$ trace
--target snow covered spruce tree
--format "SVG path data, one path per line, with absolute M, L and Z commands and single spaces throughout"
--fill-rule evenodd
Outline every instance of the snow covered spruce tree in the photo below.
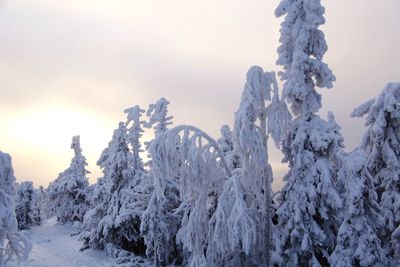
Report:
M 367 161 L 363 151 L 356 150 L 349 155 L 344 155 L 342 159 L 343 165 L 339 176 L 339 180 L 343 187 L 343 193 L 345 201 L 344 208 L 341 213 L 342 222 L 339 228 L 337 236 L 337 243 L 335 249 L 330 257 L 330 265 L 339 267 L 348 266 L 388 266 L 377 232 L 381 223 L 380 209 L 377 200 L 377 195 L 374 189 L 374 179 L 369 173 L 366 166 Z
M 321 108 L 321 97 L 316 91 L 316 87 L 324 88 L 330 88 L 335 78 L 328 66 L 322 61 L 327 48 L 323 33 L 317 28 L 325 23 L 324 10 L 319 0 L 282 0 L 275 12 L 277 17 L 285 16 L 281 29 L 280 46 L 278 50 L 279 57 L 277 63 L 283 66 L 284 71 L 279 74 L 284 82 L 283 87 L 283 97 L 290 105 L 295 118 L 287 125 L 282 143 L 282 150 L 284 154 L 284 162 L 288 162 L 290 170 L 284 178 L 285 184 L 281 193 L 281 204 L 277 211 L 279 222 L 277 226 L 280 236 L 277 242 L 277 249 L 281 257 L 281 266 L 323 266 L 328 264 L 329 254 L 334 250 L 338 223 L 335 215 L 342 206 L 343 202 L 338 192 L 336 183 L 338 170 L 336 163 L 338 153 L 343 146 L 343 140 L 332 114 L 327 122 L 315 114 Z
M 145 252 L 145 247 L 143 239 L 140 235 L 140 217 L 146 208 L 150 197 L 150 191 L 151 189 L 148 176 L 144 169 L 143 161 L 140 155 L 143 151 L 141 143 L 141 139 L 144 131 L 143 128 L 145 121 L 141 120 L 142 115 L 145 111 L 138 106 L 133 107 L 125 110 L 127 117 L 126 128 L 127 126 L 127 139 L 130 150 L 128 161 L 129 171 L 129 180 L 119 189 L 120 205 L 117 216 L 115 221 L 116 225 L 123 236 L 124 243 L 116 244 L 123 249 L 132 252 L 143 255 Z
M 123 186 L 122 184 L 126 185 L 129 179 L 129 162 L 130 153 L 127 138 L 127 130 L 124 122 L 120 122 L 118 127 L 114 132 L 112 139 L 109 143 L 108 147 L 103 151 L 100 158 L 97 163 L 103 171 L 103 177 L 99 179 L 94 190 L 92 200 L 94 206 L 85 216 L 83 225 L 89 229 L 93 227 L 89 232 L 83 235 L 86 244 L 93 248 L 104 248 L 106 244 L 114 241 L 113 235 L 116 231 L 114 225 L 115 219 L 118 214 L 119 206 L 113 207 L 119 201 L 118 196 L 114 196 L 115 192 Z
M 147 208 L 154 189 L 153 181 L 153 177 L 151 172 L 143 173 L 143 174 L 140 180 L 131 185 L 130 191 L 126 191 L 126 195 L 127 194 L 131 196 L 127 198 L 128 202 L 127 206 L 129 206 L 128 210 L 130 209 L 135 210 L 135 214 L 140 217 Z M 164 98 L 160 98 L 156 103 L 150 104 L 146 113 L 148 120 L 144 123 L 144 127 L 152 130 L 155 138 L 156 138 L 163 133 L 168 130 L 168 128 L 172 123 L 173 117 L 168 115 L 168 109 L 169 101 Z M 152 157 L 150 153 L 148 153 L 148 160 L 145 165 L 147 165 L 151 170 L 152 162 Z M 174 199 L 178 199 L 178 184 L 174 183 L 175 190 L 172 190 L 175 192 L 175 196 L 170 196 Z M 150 142 L 145 142 L 147 152 L 149 152 L 149 147 L 152 141 L 148 141 Z
M 10 155 L 0 151 L 0 224 L 0 265 L 6 264 L 10 260 L 15 257 L 18 261 L 27 259 L 31 250 L 32 246 L 31 244 L 25 236 L 17 231 L 17 222 L 15 214 L 13 198 L 15 179 Z
M 103 177 L 99 179 L 97 184 L 93 191 L 93 199 L 94 207 L 85 215 L 81 237 L 82 237 L 86 245 L 95 248 L 106 248 L 112 256 L 119 257 L 121 249 L 139 254 L 144 253 L 145 247 L 139 231 L 140 225 L 140 216 L 145 204 L 140 202 L 141 193 L 139 188 L 142 180 L 146 178 L 142 160 L 139 154 L 142 150 L 140 141 L 143 131 L 142 126 L 144 122 L 139 119 L 144 111 L 138 106 L 125 110 L 129 118 L 126 123 L 120 121 L 118 129 L 114 131 L 113 137 L 108 146 L 103 152 L 97 164 L 99 165 L 103 172 Z
M 393 259 L 394 255 L 394 244 L 390 242 L 392 233 L 400 223 L 400 103 L 400 83 L 389 83 L 378 97 L 367 102 L 356 109 L 352 114 L 353 117 L 357 117 L 366 116 L 366 125 L 368 128 L 361 144 L 361 149 L 363 149 L 368 156 L 367 160 L 368 164 L 367 166 L 369 171 L 374 178 L 374 183 L 381 209 L 381 214 L 384 221 L 380 228 L 379 235 L 385 252 L 389 259 Z
M 247 74 L 247 80 L 239 108 L 235 115 L 235 123 L 233 133 L 233 141 L 234 153 L 238 156 L 241 168 L 234 171 L 234 175 L 228 179 L 224 186 L 224 190 L 218 200 L 218 205 L 216 211 L 212 217 L 210 223 L 213 227 L 211 229 L 211 240 L 207 252 L 209 258 L 214 266 L 238 266 L 246 263 L 257 266 L 270 264 L 271 233 L 271 194 L 272 172 L 268 163 L 267 136 L 267 101 L 271 100 L 271 88 L 277 84 L 273 73 L 264 72 L 261 67 L 253 66 Z
M 57 220 L 63 223 L 70 221 L 82 221 L 85 213 L 89 207 L 89 201 L 87 197 L 86 192 L 88 185 L 88 178 L 85 176 L 90 172 L 85 169 L 87 165 L 86 159 L 82 154 L 82 150 L 80 146 L 80 140 L 79 136 L 74 136 L 72 139 L 71 149 L 74 149 L 74 156 L 69 167 L 64 172 L 60 173 L 56 180 L 53 181 L 49 186 L 48 193 L 53 212 L 57 215 Z
M 150 257 L 154 257 L 155 265 L 166 264 L 175 257 L 175 261 L 180 258 L 178 255 L 175 239 L 178 230 L 179 220 L 172 212 L 178 207 L 180 202 L 179 191 L 179 171 L 180 164 L 174 166 L 177 168 L 174 171 L 175 175 L 170 174 L 166 177 L 162 177 L 163 179 L 165 188 L 159 188 L 157 181 L 157 167 L 154 162 L 152 148 L 152 143 L 157 141 L 168 130 L 168 126 L 172 124 L 172 116 L 168 116 L 168 107 L 169 103 L 165 98 L 161 98 L 155 104 L 151 104 L 147 112 L 149 119 L 145 126 L 153 129 L 155 138 L 146 144 L 149 155 L 149 177 L 152 189 L 147 207 L 140 218 L 142 220 L 140 229 L 146 244 L 146 254 Z M 177 134 L 173 151 L 177 154 L 180 138 Z M 160 226 L 160 221 L 168 221 L 165 226 Z M 169 231 L 168 236 L 163 235 L 163 231 Z M 161 155 L 157 155 L 158 160 Z M 165 190 L 162 194 L 160 190 Z M 162 198 L 162 204 L 157 204 L 160 203 Z M 167 228 L 169 225 L 170 229 Z
M 41 224 L 42 219 L 40 209 L 40 201 L 39 196 L 37 192 L 33 186 L 33 182 L 29 181 L 27 181 L 17 184 L 17 188 L 15 198 L 16 207 L 15 208 L 16 217 L 18 222 L 18 228 L 21 230 L 25 229 L 29 229 L 33 225 L 37 225 Z
M 142 216 L 141 230 L 146 242 L 148 255 L 154 257 L 155 266 L 177 263 L 181 260 L 183 265 L 194 266 L 207 266 L 207 258 L 205 252 L 207 247 L 209 214 L 213 206 L 208 205 L 209 193 L 214 192 L 216 186 L 221 187 L 223 181 L 230 173 L 222 153 L 215 140 L 197 128 L 192 126 L 181 125 L 164 132 L 151 142 L 150 149 L 152 162 L 150 171 L 154 181 L 154 190 L 149 204 Z

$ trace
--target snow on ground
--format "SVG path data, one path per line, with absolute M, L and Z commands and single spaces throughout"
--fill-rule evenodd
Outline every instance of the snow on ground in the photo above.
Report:
M 31 230 L 27 230 L 26 234 L 33 244 L 33 248 L 29 258 L 26 262 L 21 262 L 18 266 L 18 262 L 11 262 L 5 265 L 7 267 L 109 267 L 113 266 L 114 260 L 106 255 L 104 251 L 98 251 L 90 249 L 79 251 L 83 243 L 76 236 L 71 238 L 72 224 L 58 224 L 55 217 L 53 217 L 40 226 L 34 226 Z

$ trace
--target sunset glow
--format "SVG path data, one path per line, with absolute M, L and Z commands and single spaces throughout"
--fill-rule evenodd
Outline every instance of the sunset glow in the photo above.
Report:
M 23 179 L 30 179 L 34 177 L 38 182 L 38 184 L 45 185 L 49 177 L 41 177 L 40 174 L 46 168 L 56 174 L 68 166 L 70 159 L 73 154 L 69 147 L 73 135 L 81 135 L 84 153 L 92 165 L 88 167 L 95 172 L 91 176 L 93 183 L 98 170 L 94 164 L 103 149 L 107 144 L 111 136 L 113 127 L 113 122 L 109 121 L 94 113 L 72 105 L 60 104 L 61 105 L 35 106 L 27 107 L 12 114 L 13 115 L 2 114 L 1 118 L 4 128 L 0 135 L 3 149 L 15 155 L 16 175 Z M 38 166 L 28 171 L 23 168 L 18 168 L 21 162 L 29 158 L 34 162 L 41 161 L 40 167 Z M 41 154 L 40 158 L 37 153 Z

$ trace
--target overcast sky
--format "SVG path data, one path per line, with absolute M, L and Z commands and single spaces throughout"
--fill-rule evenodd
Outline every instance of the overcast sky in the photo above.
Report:
M 221 124 L 232 124 L 233 114 L 238 106 L 248 67 L 258 65 L 269 71 L 280 71 L 280 67 L 276 66 L 280 19 L 274 18 L 274 10 L 279 0 L 146 0 L 2 0 L 0 7 L 0 149 L 12 155 L 15 173 L 18 181 L 33 180 L 36 186 L 45 185 L 67 167 L 73 154 L 70 145 L 72 135 L 80 134 L 83 153 L 88 158 L 91 183 L 101 174 L 95 164 L 100 153 L 110 140 L 113 130 L 124 117 L 123 109 L 138 104 L 144 108 L 161 97 L 165 97 L 171 102 L 170 109 L 175 124 L 194 124 L 217 138 Z M 356 146 L 364 131 L 362 120 L 348 117 L 353 108 L 378 94 L 387 82 L 400 81 L 400 0 L 325 0 L 327 24 L 323 26 L 329 48 L 325 60 L 338 78 L 333 89 L 323 91 L 323 108 L 320 114 L 325 117 L 327 111 L 333 111 L 342 129 L 348 151 Z M 277 187 L 284 173 L 280 164 L 281 154 L 270 145 L 270 161 L 273 166 Z

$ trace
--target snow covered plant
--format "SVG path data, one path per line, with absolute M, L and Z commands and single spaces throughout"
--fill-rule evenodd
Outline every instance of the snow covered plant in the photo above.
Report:
M 0 224 L 0 266 L 7 263 L 10 260 L 15 257 L 18 261 L 27 259 L 32 248 L 32 246 L 28 239 L 21 233 L 17 232 L 17 222 L 14 209 L 14 205 L 12 196 L 14 193 L 14 187 L 15 179 L 10 155 L 0 151 Z
M 88 178 L 85 176 L 90 172 L 85 169 L 87 165 L 86 159 L 82 154 L 82 150 L 80 146 L 80 140 L 79 136 L 74 136 L 72 139 L 71 149 L 74 149 L 74 156 L 69 167 L 64 172 L 60 173 L 56 180 L 55 180 L 49 185 L 48 192 L 49 197 L 53 212 L 56 214 L 58 221 L 64 223 L 68 221 L 82 221 L 85 213 L 89 207 L 89 201 L 86 192 L 88 185 Z
M 322 61 L 327 48 L 323 33 L 317 28 L 325 23 L 324 10 L 319 0 L 282 0 L 275 12 L 277 17 L 286 16 L 281 26 L 281 33 L 277 64 L 282 65 L 285 71 L 279 73 L 283 82 L 283 99 L 289 103 L 295 116 L 294 120 L 286 123 L 281 144 L 284 155 L 284 161 L 289 163 L 289 172 L 284 178 L 285 183 L 281 195 L 281 204 L 277 211 L 279 218 L 277 227 L 280 237 L 277 241 L 277 249 L 282 259 L 282 266 L 317 266 L 326 265 L 330 254 L 335 247 L 336 233 L 338 222 L 335 215 L 342 206 L 342 201 L 336 188 L 338 171 L 337 156 L 343 146 L 343 139 L 332 114 L 329 115 L 329 120 L 325 121 L 315 114 L 321 108 L 321 97 L 316 91 L 316 87 L 325 88 L 330 88 L 335 78 L 328 66 Z
M 110 230 L 114 228 L 114 222 L 115 218 L 118 214 L 119 207 L 112 206 L 118 201 L 118 196 L 114 196 L 113 204 L 110 202 L 117 189 L 127 185 L 129 178 L 129 162 L 130 153 L 128 145 L 127 129 L 124 123 L 120 122 L 118 127 L 114 132 L 113 136 L 106 149 L 104 149 L 97 164 L 103 171 L 103 177 L 98 179 L 97 183 L 93 191 L 92 201 L 94 206 L 85 214 L 83 222 L 83 229 L 81 235 L 86 245 L 95 248 L 104 248 L 105 243 L 113 241 L 112 234 L 115 232 Z M 114 208 L 118 209 L 115 212 Z
M 400 83 L 389 83 L 378 97 L 367 102 L 353 111 L 352 116 L 357 117 L 366 116 L 366 125 L 368 128 L 362 142 L 361 147 L 368 156 L 367 160 L 368 164 L 367 166 L 369 171 L 374 178 L 375 189 L 378 194 L 378 201 L 382 209 L 381 213 L 383 217 L 384 222 L 380 231 L 379 235 L 386 254 L 391 260 L 394 256 L 394 247 L 390 241 L 392 233 L 400 223 Z
M 252 212 L 253 220 L 255 220 L 256 230 L 259 234 L 255 240 L 251 250 L 237 247 L 229 253 L 243 252 L 254 259 L 257 264 L 269 265 L 270 261 L 271 237 L 272 233 L 271 222 L 271 194 L 272 172 L 270 165 L 268 164 L 267 131 L 267 102 L 271 100 L 271 92 L 272 88 L 277 89 L 277 86 L 274 73 L 264 72 L 262 68 L 257 66 L 252 66 L 247 74 L 247 79 L 239 108 L 235 115 L 235 119 L 233 133 L 233 144 L 234 150 L 240 161 L 242 172 L 239 180 L 243 189 L 245 199 L 244 208 Z M 236 233 L 230 233 L 231 238 Z M 242 198 L 242 196 L 237 196 L 237 198 Z M 225 251 L 220 251 L 223 255 Z
M 140 119 L 144 111 L 138 106 L 135 107 L 125 110 L 127 114 L 128 119 L 126 123 L 128 133 L 127 138 L 130 149 L 130 152 L 128 160 L 129 174 L 129 180 L 127 184 L 122 186 L 118 189 L 119 199 L 120 205 L 118 215 L 115 220 L 115 226 L 118 228 L 124 242 L 114 243 L 115 244 L 126 250 L 140 254 L 144 254 L 145 248 L 143 239 L 140 235 L 140 216 L 146 208 L 150 197 L 150 193 L 149 190 L 151 189 L 148 176 L 144 169 L 143 162 L 139 153 L 143 152 L 141 144 L 141 138 L 144 132 L 143 127 L 145 122 Z
M 330 257 L 330 264 L 332 267 L 353 266 L 393 266 L 388 264 L 377 233 L 382 223 L 380 212 L 380 208 L 377 201 L 377 195 L 374 189 L 374 180 L 366 168 L 366 155 L 360 150 L 356 150 L 349 155 L 344 155 L 342 159 L 343 165 L 339 175 L 341 184 L 343 184 L 345 202 L 343 211 L 340 214 L 342 222 L 338 230 L 337 237 L 337 243 L 335 249 Z
M 182 125 L 171 129 L 161 134 L 151 142 L 150 151 L 152 162 L 150 172 L 154 180 L 154 191 L 148 207 L 142 216 L 141 230 L 147 246 L 147 254 L 154 257 L 156 265 L 164 265 L 169 263 L 181 253 L 184 262 L 191 266 L 207 266 L 205 251 L 207 244 L 209 209 L 216 208 L 208 201 L 209 196 L 230 172 L 222 153 L 214 139 L 195 127 Z M 176 243 L 181 244 L 182 248 L 179 252 Z M 178 188 L 179 192 L 174 191 Z
M 142 151 L 140 139 L 143 133 L 141 116 L 144 111 L 137 106 L 126 110 L 128 118 L 126 123 L 120 121 L 118 129 L 114 131 L 112 139 L 109 143 L 108 147 L 103 151 L 98 163 L 103 172 L 103 177 L 99 179 L 93 191 L 93 201 L 94 207 L 85 214 L 81 236 L 87 246 L 95 248 L 104 248 L 109 244 L 116 248 L 138 253 L 144 253 L 144 244 L 139 232 L 140 224 L 140 215 L 144 210 L 148 202 L 147 198 L 150 193 L 145 190 L 149 189 L 144 185 L 147 177 L 139 153 Z
M 42 217 L 41 218 L 40 203 L 41 199 L 38 193 L 33 186 L 33 182 L 29 181 L 18 183 L 15 198 L 15 210 L 18 223 L 18 227 L 20 230 L 25 229 L 29 229 L 33 225 L 37 225 L 41 223 Z

